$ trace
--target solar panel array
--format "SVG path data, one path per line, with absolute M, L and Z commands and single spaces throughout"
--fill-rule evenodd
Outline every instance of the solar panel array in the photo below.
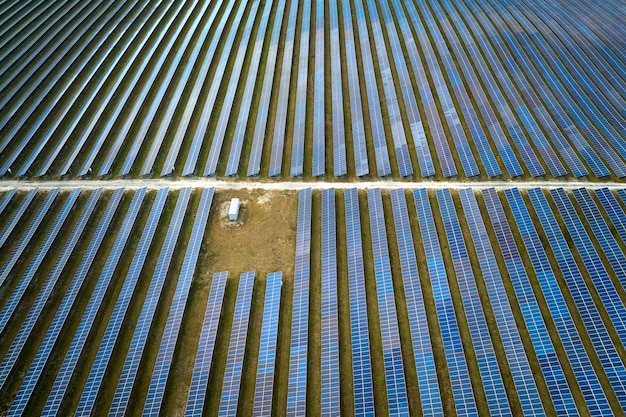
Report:
M 243 371 L 245 349 L 247 337 L 255 272 L 247 272 L 240 275 L 239 286 L 232 325 L 228 354 L 221 394 L 221 399 L 219 405 L 219 416 L 236 416 L 241 382 L 241 375 Z
M 208 220 L 214 193 L 214 188 L 204 189 L 201 198 L 196 214 L 193 227 L 179 276 L 174 296 L 169 310 L 168 317 L 162 337 L 144 408 L 144 415 L 158 415 L 164 396 L 168 375 L 170 370 L 187 300 L 194 275 Z
M 337 288 L 337 281 L 338 277 L 335 208 L 335 194 L 333 189 L 322 190 L 321 271 L 322 298 L 321 303 L 321 359 L 322 363 L 321 372 L 321 416 L 331 416 L 340 414 L 339 336 Z
M 293 283 L 294 281 L 291 334 L 289 369 L 289 385 L 287 403 L 287 416 L 302 415 L 306 409 L 307 377 L 308 333 L 310 261 L 311 251 L 311 216 L 312 194 L 311 188 L 307 188 L 299 192 L 298 203 L 298 213 L 296 239 L 296 250 Z
M 159 6 L 154 3 L 79 3 L 72 0 L 62 4 L 12 5 L 7 11 L 1 46 L 0 113 L 0 172 L 3 176 L 88 175 L 237 175 L 241 164 L 247 164 L 246 176 L 280 176 L 286 158 L 293 176 L 368 175 L 368 152 L 376 159 L 377 177 L 480 176 L 486 178 L 500 175 L 625 177 L 626 173 L 626 113 L 623 62 L 619 14 L 598 10 L 589 13 L 579 4 L 484 0 L 451 0 L 404 4 L 398 1 L 339 3 L 248 2 L 221 0 L 209 3 L 189 0 Z M 327 162 L 326 148 L 332 143 L 332 167 Z M 342 53 L 346 61 L 346 76 L 343 80 Z M 344 94 L 349 95 L 349 106 L 343 107 Z M 200 172 L 197 162 L 207 155 Z M 353 16 L 359 38 L 354 37 Z M 347 155 L 352 142 L 354 155 Z
M 206 391 L 208 387 L 209 377 L 217 334 L 220 316 L 228 273 L 226 272 L 214 273 L 211 285 L 211 289 L 205 312 L 199 343 L 185 411 L 185 416 L 201 416 L 205 405 L 205 401 Z
M 395 303 L 390 259 L 387 240 L 381 194 L 379 189 L 369 189 L 368 196 L 369 216 L 378 305 L 383 354 L 389 413 L 392 415 L 409 416 L 408 401 L 397 316 Z
M 265 297 L 258 360 L 255 387 L 253 415 L 262 417 L 271 416 L 274 384 L 276 369 L 276 356 L 278 340 L 278 327 L 280 303 L 280 298 L 283 281 L 282 280 L 282 272 L 274 272 L 267 275 Z
M 373 378 L 371 364 L 371 352 L 369 338 L 369 331 L 367 311 L 367 300 L 366 296 L 364 262 L 358 195 L 357 189 L 348 189 L 344 191 L 345 205 L 346 229 L 347 262 L 348 278 L 349 283 L 351 336 L 354 407 L 356 415 L 370 415 L 374 413 Z

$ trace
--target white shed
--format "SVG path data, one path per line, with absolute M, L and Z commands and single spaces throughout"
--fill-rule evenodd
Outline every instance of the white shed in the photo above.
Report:
M 231 201 L 229 211 L 229 220 L 232 221 L 236 221 L 238 217 L 240 206 L 240 200 L 237 198 L 232 198 Z

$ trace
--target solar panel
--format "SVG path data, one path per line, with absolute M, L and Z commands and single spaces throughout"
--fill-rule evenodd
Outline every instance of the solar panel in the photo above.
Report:
M 191 145 L 182 173 L 185 177 L 194 173 L 198 157 L 207 132 L 210 119 L 212 115 L 224 74 L 229 73 L 226 68 L 236 36 L 239 31 L 240 23 L 248 4 L 247 2 L 241 2 L 231 24 L 231 28 L 226 39 L 219 42 L 222 50 L 205 102 L 198 107 L 202 109 L 196 129 L 193 133 L 193 139 Z M 253 9 L 251 15 L 254 15 L 258 6 L 258 1 L 253 1 Z M 167 170 L 163 170 L 162 175 L 168 174 Z M 220 18 L 225 21 L 224 17 Z M 246 24 L 249 29 L 251 27 Z
M 49 228 L 35 254 L 30 261 L 25 271 L 16 286 L 14 287 L 0 312 L 0 333 L 4 330 L 12 315 L 16 309 L 39 267 L 49 250 L 65 222 L 77 199 L 80 193 L 81 189 L 75 189 L 70 194 L 65 201 L 53 224 Z M 9 271 L 3 269 L 2 272 Z
M 238 116 L 236 116 L 232 123 L 236 123 L 229 156 L 225 173 L 228 176 L 236 175 L 238 171 L 241 154 L 245 139 L 245 135 L 248 124 L 250 111 L 257 81 L 258 72 L 261 62 L 261 56 L 269 22 L 269 15 L 273 2 L 267 2 L 257 30 L 257 35 L 253 45 L 253 50 L 247 74 L 247 78 L 239 107 Z M 270 63 L 266 64 L 266 74 L 270 78 L 269 85 L 273 79 L 273 73 L 267 72 L 271 66 L 273 71 L 277 49 L 277 40 L 274 33 L 280 30 L 285 4 L 285 0 L 278 0 L 277 5 L 276 17 L 273 21 L 274 27 L 270 44 L 270 49 L 268 53 Z M 260 107 L 261 106 L 270 104 L 259 102 Z M 264 89 L 266 84 L 264 81 L 263 87 Z M 256 144 L 253 142 L 253 149 Z
M 307 108 L 308 59 L 309 57 L 309 46 L 311 11 L 311 0 L 303 0 L 302 5 L 302 11 L 300 25 L 300 39 L 297 80 L 295 102 L 295 109 L 293 122 L 292 145 L 291 167 L 290 176 L 296 176 L 302 175 L 303 170 L 305 123 Z
M 369 20 L 371 24 L 374 41 L 378 59 L 378 64 L 382 81 L 387 111 L 387 115 L 391 129 L 399 173 L 402 178 L 413 174 L 408 146 L 401 117 L 397 94 L 395 90 L 390 63 L 386 49 L 380 21 L 378 17 L 378 13 L 376 3 L 372 1 L 367 1 L 367 5 L 369 12 Z M 404 95 L 412 96 L 412 88 L 409 88 L 408 74 L 405 71 L 400 79 Z M 403 64 L 404 62 L 398 50 L 400 45 L 396 45 L 396 64 Z M 355 2 L 358 16 L 359 9 L 363 7 L 361 0 Z M 366 34 L 366 27 L 359 22 L 359 29 L 361 33 Z
M 626 284 L 626 258 L 618 243 L 601 214 L 597 206 L 586 189 L 575 189 L 573 193 L 593 234 L 599 243 L 603 253 L 608 260 L 615 274 L 622 285 Z M 584 256 L 583 252 L 590 253 L 589 268 L 605 269 L 603 265 L 580 221 L 577 221 L 578 216 L 573 216 L 576 212 L 572 209 L 567 209 L 567 213 L 572 215 L 576 226 L 580 231 L 581 239 L 579 252 Z M 565 204 L 570 204 L 564 199 L 564 190 L 560 189 L 551 192 L 554 196 L 559 195 L 560 199 Z
M 490 302 L 507 359 L 523 412 L 525 416 L 544 416 L 545 412 L 528 358 L 524 350 L 523 345 L 507 295 L 505 287 L 497 265 L 497 261 L 489 240 L 489 235 L 483 222 L 473 189 L 463 189 L 459 192 L 465 215 L 482 274 L 488 293 Z
M 66 320 L 71 311 L 76 298 L 107 231 L 121 199 L 124 189 L 116 189 L 111 197 L 103 215 L 91 239 L 90 243 L 54 316 L 21 385 L 7 414 L 13 416 L 22 415 L 37 383 Z M 3 370 L 5 365 L 0 365 Z
M 556 277 L 550 265 L 545 251 L 525 205 L 520 194 L 517 189 L 507 189 L 505 193 L 526 248 L 545 299 L 571 365 L 588 407 L 602 415 L 613 415 L 606 396 L 585 350 L 572 318 L 557 282 Z
M 423 415 L 434 416 L 443 414 L 443 407 L 440 394 L 438 378 L 434 358 L 423 297 L 418 272 L 415 250 L 413 244 L 413 238 L 410 227 L 408 211 L 404 195 L 404 189 L 395 189 L 390 191 L 394 219 L 396 239 L 397 242 L 410 328 L 418 382 Z
M 360 214 L 357 189 L 346 189 L 344 193 L 345 201 L 347 260 L 350 301 L 350 311 L 353 382 L 355 415 L 372 415 L 374 411 L 373 382 L 367 312 L 367 302 L 365 288 L 365 277 L 362 246 Z
M 75 247 L 85 228 L 102 193 L 102 189 L 97 189 L 91 193 L 90 197 L 84 207 L 82 212 L 55 263 L 47 277 L 19 330 L 13 339 L 9 348 L 4 356 L 0 365 L 0 388 L 4 385 L 9 374 L 12 370 L 19 356 L 38 320 L 44 307 L 48 301 L 53 290 Z M 65 204 L 73 203 L 70 199 Z M 13 297 L 11 294 L 7 305 Z
M 284 12 L 286 0 L 278 0 L 271 37 L 268 50 L 263 78 L 263 84 L 258 105 L 256 120 L 253 136 L 251 149 L 248 162 L 247 175 L 250 176 L 258 175 L 260 171 L 261 159 L 266 133 L 268 116 L 273 86 L 280 34 L 284 17 Z M 248 121 L 247 113 L 249 109 L 246 109 L 247 100 L 241 104 L 235 136 L 233 142 L 239 140 L 239 134 L 243 134 L 244 127 L 239 127 L 246 124 L 242 120 Z M 235 161 L 233 157 L 229 161 L 226 175 L 236 175 L 236 170 L 234 166 Z M 290 44 L 285 40 L 285 47 L 292 47 L 293 43 Z M 287 59 L 291 60 L 291 56 Z M 293 23 L 295 26 L 295 19 Z M 292 16 L 293 10 L 290 15 Z
M 195 7 L 190 6 L 184 19 L 180 22 L 175 34 L 171 36 L 168 45 L 161 48 L 159 61 L 151 66 L 151 73 L 139 95 L 136 96 L 133 111 L 140 108 L 139 104 L 146 100 L 151 86 L 158 87 L 155 94 L 150 95 L 150 106 L 145 114 L 132 145 L 129 149 L 119 174 L 128 175 L 151 126 L 158 123 L 158 128 L 152 138 L 152 142 L 140 171 L 140 175 L 148 175 L 151 171 L 159 152 L 168 127 L 173 117 L 184 88 L 194 66 L 200 48 L 207 36 L 210 26 L 202 25 L 201 22 L 208 10 L 210 3 L 202 3 L 193 20 L 190 16 Z M 157 76 L 170 50 L 176 51 L 168 66 L 162 70 L 168 69 L 155 85 Z M 191 54 L 195 54 L 182 61 L 186 51 L 193 45 L 191 41 L 196 35 L 195 42 Z M 183 61 L 185 69 L 181 77 L 173 78 L 181 65 Z M 165 110 L 159 115 L 158 122 L 155 119 L 159 107 L 164 106 L 167 102 Z M 127 120 L 118 134 L 126 134 L 125 127 L 132 125 Z M 167 99 L 166 92 L 175 86 L 175 90 L 171 94 L 171 98 Z M 185 35 L 183 39 L 177 39 L 183 34 Z M 175 43 L 176 48 L 172 49 Z
M 255 276 L 255 272 L 247 272 L 240 275 L 239 287 L 230 337 L 228 357 L 227 358 L 221 395 L 221 400 L 219 404 L 219 416 L 236 416 L 238 403 L 241 380 L 241 375 L 243 371 L 245 349 L 247 337 L 250 310 Z
M 324 13 L 324 0 L 316 0 L 315 29 L 314 79 L 313 94 L 313 144 L 312 167 L 312 177 L 324 175 L 325 171 L 325 164 L 326 152 L 325 143 L 326 139 L 325 130 L 325 96 L 324 92 L 325 86 L 324 56 L 325 52 L 324 43 L 324 24 L 325 20 Z M 302 172 L 302 163 L 300 163 L 296 171 Z M 304 149 L 300 149 L 302 155 L 300 159 L 303 163 Z M 329 78 L 333 81 L 333 73 L 331 73 Z M 340 60 L 337 49 L 337 56 L 335 58 Z M 340 67 L 340 61 L 335 63 Z M 331 103 L 334 100 L 331 95 Z M 333 119 L 333 126 L 335 122 Z
M 274 272 L 267 275 L 263 319 L 260 340 L 255 388 L 253 415 L 261 417 L 271 416 L 275 370 L 280 301 L 281 290 L 282 286 L 282 272 Z
M 132 97 L 127 93 L 125 101 L 119 100 L 117 104 L 117 116 L 124 107 L 124 112 L 121 119 L 115 124 L 115 139 L 109 139 L 112 144 L 109 148 L 107 155 L 98 172 L 98 176 L 103 176 L 109 174 L 112 166 L 124 142 L 130 139 L 131 129 L 134 124 L 137 133 L 129 149 L 121 169 L 121 175 L 128 174 L 158 110 L 168 87 L 180 62 L 197 25 L 202 15 L 202 11 L 191 24 L 190 28 L 186 32 L 186 36 L 179 44 L 176 42 L 192 13 L 194 8 L 189 6 L 179 17 L 172 29 L 173 33 L 165 44 L 159 44 L 158 52 L 154 51 L 152 64 L 144 69 L 141 77 L 143 82 L 138 89 L 134 89 Z M 155 82 L 162 71 L 168 57 L 175 44 L 179 47 L 174 55 L 166 72 L 156 85 Z M 150 96 L 149 107 L 145 112 L 140 125 L 137 117 L 154 85 L 158 89 Z M 79 175 L 86 175 L 87 166 L 83 166 Z M 163 140 L 157 137 L 157 141 Z
M 330 59 L 331 77 L 331 107 L 332 119 L 333 159 L 334 162 L 333 173 L 336 178 L 347 174 L 346 150 L 343 105 L 343 100 L 340 46 L 339 29 L 338 2 L 329 2 Z
M 217 334 L 220 315 L 228 273 L 226 272 L 214 273 L 211 288 L 204 317 L 202 331 L 200 337 L 191 383 L 186 406 L 185 416 L 189 417 L 194 416 L 201 416 L 205 402 L 206 391 L 208 387 L 208 380 L 211 367 L 214 348 Z
M 194 83 L 186 103 L 182 112 L 176 129 L 173 136 L 168 153 L 161 172 L 161 176 L 170 175 L 174 170 L 174 165 L 177 159 L 180 148 L 187 133 L 191 119 L 200 98 L 200 93 L 203 87 L 208 81 L 207 76 L 221 38 L 223 31 L 235 4 L 234 0 L 228 2 L 218 23 L 214 30 L 209 46 L 199 69 Z M 215 5 L 208 19 L 204 25 L 207 28 L 212 28 L 223 1 L 219 0 Z M 198 153 L 202 142 L 196 142 L 192 143 L 193 149 L 189 152 Z M 237 20 L 233 24 L 237 28 L 239 20 Z M 194 147 L 198 147 L 197 151 Z
M 87 161 L 93 161 L 83 164 L 91 166 L 95 157 L 104 143 L 104 139 L 112 129 L 122 108 L 122 104 L 126 102 L 126 96 L 131 94 L 140 76 L 150 61 L 143 59 L 131 74 L 132 77 L 117 99 L 117 106 L 112 110 L 108 107 L 119 87 L 131 69 L 135 67 L 136 59 L 144 49 L 152 35 L 160 24 L 169 27 L 177 12 L 169 15 L 170 20 L 163 22 L 167 12 L 175 5 L 172 3 L 162 10 L 152 24 L 146 24 L 146 34 L 133 48 L 127 60 L 120 69 L 115 66 L 115 76 L 110 85 L 101 85 L 89 96 L 76 114 L 72 121 L 63 131 L 62 138 L 51 152 L 46 162 L 40 169 L 37 175 L 41 176 L 46 174 L 50 168 L 54 159 L 60 152 L 64 143 L 68 141 L 74 131 L 89 109 L 91 109 L 88 117 L 84 122 L 79 138 L 75 140 L 74 144 L 56 176 L 65 176 L 77 157 L 81 152 L 106 109 L 110 112 L 97 138 L 88 154 Z M 146 54 L 152 55 L 165 35 L 167 31 L 160 31 L 156 36 Z M 98 105 L 94 110 L 91 106 L 96 96 L 99 96 Z M 182 3 L 177 3 L 178 7 L 182 7 Z
M 307 375 L 308 333 L 309 293 L 310 258 L 311 252 L 311 188 L 300 190 L 298 201 L 298 213 L 296 243 L 296 253 L 294 269 L 294 281 L 291 334 L 288 395 L 287 400 L 287 416 L 293 416 L 305 414 L 306 408 Z
M 23 234 L 0 269 L 0 286 L 4 283 L 15 265 L 30 242 L 53 203 L 59 192 L 58 188 L 48 192 L 45 199 Z
M 608 188 L 603 188 L 594 191 L 596 195 L 608 216 L 623 243 L 626 243 L 626 214 L 620 205 L 617 199 Z
M 337 252 L 335 214 L 335 196 L 334 189 L 324 189 L 322 193 L 321 270 L 321 286 L 322 290 L 321 311 L 321 416 L 335 416 L 340 414 L 339 338 L 338 331 L 337 272 Z
M 465 242 L 452 197 L 449 189 L 441 189 L 436 192 L 452 262 L 461 295 L 477 361 L 489 409 L 492 415 L 512 415 L 493 345 L 490 336 L 488 326 L 480 298 Z
M 349 0 L 342 0 L 343 30 L 344 47 L 347 64 L 347 76 L 349 89 L 351 118 L 352 122 L 352 137 L 354 152 L 354 158 L 355 172 L 358 177 L 366 175 L 369 173 L 367 150 L 362 104 L 360 92 L 360 86 L 355 45 L 354 32 L 352 22 L 352 12 Z
M 355 3 L 354 13 L 356 17 L 360 46 L 360 56 L 364 72 L 364 83 L 366 87 L 367 98 L 374 151 L 376 158 L 377 172 L 379 177 L 383 177 L 391 174 L 391 169 L 385 135 L 382 117 L 381 107 L 375 75 L 366 17 L 362 2 L 359 1 Z M 344 3 L 344 15 L 349 16 L 353 13 L 345 14 L 348 5 Z
M 121 227 L 117 235 L 94 289 L 67 351 L 62 364 L 56 376 L 41 415 L 49 417 L 56 415 L 63 399 L 73 373 L 76 368 L 87 338 L 94 323 L 95 319 L 127 241 L 147 190 L 143 188 L 136 191 Z M 16 414 L 22 414 L 24 409 L 16 410 Z M 41 363 L 42 369 L 38 371 L 39 375 L 43 370 L 43 363 Z M 51 344 L 47 348 L 52 349 Z M 57 332 L 55 339 L 59 336 Z
M 369 216 L 378 305 L 382 346 L 385 368 L 385 376 L 387 389 L 388 407 L 390 415 L 409 415 L 408 401 L 402 356 L 401 345 L 395 303 L 390 259 L 389 255 L 382 200 L 380 189 L 368 189 Z
M 233 104 L 240 82 L 239 78 L 241 73 L 256 15 L 258 11 L 259 1 L 254 1 L 251 6 L 245 26 L 241 29 L 242 33 L 237 53 L 233 62 L 227 89 L 222 99 L 222 107 L 213 136 L 208 158 L 205 165 L 204 171 L 203 175 L 215 175 L 226 131 L 231 114 Z M 262 22 L 267 22 L 273 2 L 266 2 L 261 19 Z M 255 45 L 255 49 L 262 50 L 262 40 L 259 45 Z
M 134 31 L 129 37 L 122 36 L 132 24 L 143 25 L 150 13 L 141 13 L 147 5 L 143 5 L 133 12 L 134 16 L 128 19 L 116 29 L 120 32 L 106 41 L 107 47 L 105 53 L 100 55 L 95 62 L 90 62 L 91 70 L 87 71 L 83 70 L 81 74 L 86 73 L 84 77 L 82 76 L 71 85 L 72 93 L 61 109 L 54 113 L 53 120 L 47 120 L 45 124 L 45 132 L 38 134 L 39 141 L 16 173 L 16 176 L 25 176 L 35 160 L 46 145 L 78 99 L 82 96 L 88 85 L 95 84 L 90 89 L 98 88 L 102 86 L 130 45 L 138 33 Z M 106 60 L 106 71 L 98 71 Z M 41 123 L 34 126 L 29 132 L 34 132 Z M 43 121 L 43 115 L 38 119 Z M 53 106 L 48 107 L 51 111 Z
M 521 255 L 516 245 L 513 233 L 507 221 L 502 204 L 493 188 L 482 191 L 485 203 L 498 244 L 504 260 L 532 343 L 556 412 L 560 415 L 577 415 L 578 411 L 572 394 L 551 339 L 547 335 L 549 334 L 537 300 L 532 289 Z
M 109 412 L 109 415 L 124 415 L 126 411 L 131 392 L 134 385 L 140 363 L 147 340 L 149 331 L 154 319 L 155 312 L 161 296 L 161 292 L 166 278 L 185 215 L 191 192 L 191 188 L 181 189 L 178 199 L 157 263 L 146 295 L 143 304 L 126 357 Z M 101 382 L 93 384 L 92 394 L 86 398 L 86 389 L 83 393 L 84 402 L 81 398 L 78 414 L 90 414 L 93 410 L 94 402 Z
M 176 345 L 189 292 L 203 239 L 214 193 L 214 188 L 203 189 L 200 202 L 196 212 L 195 220 L 179 276 L 174 296 L 170 307 L 166 324 L 163 333 L 146 400 L 143 411 L 144 415 L 158 415 L 161 407 L 169 372 L 171 366 Z
M 0 214 L 3 214 L 4 211 L 13 197 L 16 193 L 17 189 L 13 188 L 6 192 L 5 192 L 0 201 Z
M 15 227 L 19 222 L 25 212 L 36 195 L 38 191 L 36 188 L 29 191 L 23 199 L 21 200 L 20 205 L 13 213 L 8 221 L 5 225 L 0 234 L 0 247 L 2 247 L 8 238 Z
M 414 197 L 426 259 L 432 287 L 449 374 L 453 393 L 453 397 L 457 415 L 463 415 L 474 416 L 478 413 L 473 393 L 465 356 L 449 286 L 447 280 L 443 257 L 439 243 L 438 236 L 426 189 L 419 189 L 414 191 Z
M 12 119 L 7 137 L 15 137 L 29 119 L 27 130 L 24 135 L 0 168 L 0 174 L 4 175 L 15 161 L 24 149 L 36 135 L 35 134 L 55 107 L 55 105 L 39 106 L 43 100 L 48 100 L 52 103 L 58 102 L 82 72 L 96 71 L 100 64 L 97 58 L 93 67 L 87 67 L 86 63 L 93 60 L 96 53 L 109 38 L 109 36 L 121 36 L 124 30 L 117 25 L 126 25 L 122 21 L 133 8 L 129 7 L 123 8 L 118 4 L 102 10 L 100 9 L 93 14 L 105 13 L 96 18 L 94 23 L 88 26 L 89 30 L 82 29 L 84 33 L 80 34 L 81 30 L 77 29 L 79 33 L 75 39 L 80 40 L 62 54 L 64 59 L 55 69 L 56 74 L 64 74 L 55 76 L 48 75 L 43 79 L 44 85 L 33 92 L 34 86 L 29 83 L 25 89 L 32 90 L 17 101 L 19 107 L 18 120 Z M 107 36 L 97 36 L 105 25 L 111 29 Z M 43 111 L 35 113 L 36 109 L 43 107 Z M 24 101 L 28 97 L 31 102 Z M 36 114 L 34 120 L 30 117 Z M 112 29 L 122 29 L 117 31 Z

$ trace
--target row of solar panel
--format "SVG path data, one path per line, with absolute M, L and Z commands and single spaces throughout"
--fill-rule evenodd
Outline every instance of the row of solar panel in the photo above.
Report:
M 338 4 L 317 3 L 312 17 L 312 1 L 217 1 L 212 3 L 189 1 L 158 7 L 151 1 L 136 4 L 66 1 L 33 9 L 16 2 L 4 13 L 11 22 L 2 41 L 0 85 L 0 174 L 18 176 L 87 175 L 97 166 L 97 175 L 149 175 L 160 165 L 160 175 L 196 175 L 199 157 L 207 157 L 202 175 L 235 175 L 243 171 L 242 159 L 248 158 L 247 175 L 281 176 L 285 159 L 291 161 L 290 176 L 309 174 L 305 164 L 311 164 L 310 175 L 368 175 L 373 163 L 379 177 L 457 176 L 460 162 L 464 177 L 509 175 L 626 176 L 626 88 L 623 81 L 626 58 L 613 44 L 621 33 L 613 31 L 616 14 L 600 13 L 609 25 L 580 24 L 585 8 L 579 3 L 563 5 L 560 0 L 545 3 L 504 0 L 455 0 L 410 3 L 342 1 L 343 22 L 339 21 Z M 346 152 L 346 119 L 351 122 L 353 157 Z M 311 92 L 307 91 L 309 56 L 314 61 Z M 305 119 L 312 115 L 311 145 L 307 145 Z M 341 51 L 346 56 L 347 86 L 342 83 Z M 323 54 L 328 44 L 331 55 L 330 71 L 326 71 Z M 275 73 L 280 45 L 283 51 L 280 77 Z M 300 30 L 297 62 L 293 62 L 298 21 Z M 349 118 L 344 116 L 343 93 L 349 95 Z M 290 87 L 292 68 L 298 68 L 295 89 Z M 225 168 L 219 166 L 229 145 L 230 149 Z M 364 106 L 368 108 L 369 129 L 365 127 Z M 315 28 L 315 40 L 309 43 L 309 29 Z M 333 152 L 325 153 L 328 140 L 333 142 Z M 306 148 L 311 147 L 311 161 L 305 161 Z M 365 85 L 365 98 L 360 95 L 360 84 Z M 325 165 L 332 154 L 333 169 Z M 185 158 L 181 171 L 174 166 Z M 268 172 L 260 172 L 265 159 Z M 353 31 L 352 7 L 357 30 Z M 324 21 L 330 21 L 327 37 Z
M 357 415 L 372 414 L 378 405 L 374 400 L 373 358 L 370 351 L 372 319 L 377 318 L 382 351 L 386 398 L 390 415 L 409 415 L 408 366 L 415 366 L 422 414 L 443 414 L 442 386 L 450 385 L 457 415 L 476 415 L 483 394 L 491 414 L 512 415 L 518 407 L 526 415 L 578 415 L 584 408 L 597 415 L 612 415 L 626 411 L 626 368 L 620 353 L 626 345 L 626 305 L 622 296 L 626 280 L 626 192 L 606 189 L 565 191 L 533 189 L 523 193 L 512 187 L 500 195 L 493 189 L 483 190 L 480 197 L 471 189 L 459 190 L 458 197 L 444 188 L 431 195 L 425 189 L 415 190 L 410 204 L 403 189 L 391 190 L 388 198 L 378 189 L 367 190 L 367 213 L 361 208 L 357 189 L 344 190 L 346 265 L 342 266 L 338 256 L 335 190 L 328 189 L 321 192 L 321 414 L 334 416 L 340 411 L 342 394 L 352 398 Z M 124 216 L 86 307 L 76 307 L 87 275 L 122 202 L 124 189 L 114 190 L 105 201 L 101 188 L 84 197 L 78 188 L 66 194 L 57 189 L 48 192 L 8 190 L 0 198 L 0 212 L 3 216 L 3 285 L 8 295 L 0 311 L 2 329 L 10 323 L 18 329 L 0 363 L 0 386 L 20 386 L 8 414 L 39 413 L 52 416 L 66 411 L 87 416 L 93 412 L 128 309 L 169 194 L 167 189 L 158 190 L 153 203 L 145 203 L 146 189 L 136 190 Z M 159 415 L 214 190 L 204 190 L 197 210 L 188 207 L 192 189 L 182 189 L 178 197 L 124 360 L 109 414 L 125 415 L 154 318 L 168 271 L 186 214 L 195 211 L 195 219 L 165 326 L 144 405 L 144 414 Z M 287 412 L 296 415 L 307 407 L 310 269 L 313 192 L 308 189 L 300 191 L 293 290 Z M 232 328 L 226 330 L 230 339 L 219 407 L 221 416 L 237 413 L 255 273 L 240 276 Z M 254 415 L 272 414 L 282 273 L 268 275 L 255 387 Z M 187 403 L 187 415 L 203 415 L 227 274 L 214 274 Z M 95 219 L 98 205 L 104 208 L 79 265 L 30 363 L 18 362 L 68 262 L 91 219 Z M 114 276 L 142 206 L 151 207 L 118 294 L 114 296 L 93 362 L 79 364 Z M 340 388 L 340 351 L 339 318 L 349 313 L 352 353 L 353 393 Z M 48 364 L 70 312 L 78 308 L 83 314 L 58 367 Z M 72 228 L 42 284 L 32 282 L 62 228 Z M 88 373 L 78 401 L 72 406 L 66 395 L 74 374 L 86 365 Z M 341 269 L 347 271 L 348 300 L 338 299 Z M 33 410 L 33 394 L 49 390 L 43 410 Z M 397 309 L 407 313 L 409 333 L 401 334 Z M 431 293 L 436 321 L 429 319 L 424 293 Z M 33 302 L 24 306 L 23 295 L 35 285 L 39 291 Z M 55 371 L 53 386 L 42 387 L 42 376 Z M 374 290 L 365 287 L 368 270 L 373 274 Z M 17 231 L 14 225 L 23 218 L 29 226 Z M 446 372 L 437 369 L 437 360 L 446 360 Z M 431 341 L 431 336 L 442 341 L 439 353 Z M 24 318 L 13 313 L 20 307 L 28 311 Z M 475 361 L 478 375 L 473 379 L 470 363 Z M 399 270 L 395 272 L 393 252 L 398 254 Z M 396 238 L 387 239 L 392 221 Z M 420 268 L 417 259 L 422 253 L 426 261 Z M 364 260 L 365 252 L 371 255 L 371 267 Z M 349 311 L 338 308 L 341 303 L 349 303 Z M 488 325 L 491 315 L 498 332 Z M 26 256 L 27 267 L 16 266 Z M 516 296 L 506 296 L 509 284 Z M 386 220 L 386 203 L 393 217 Z M 555 331 L 548 331 L 548 322 L 554 323 Z M 505 356 L 495 356 L 499 345 Z M 413 355 L 403 357 L 411 345 Z M 545 389 L 551 402 L 539 393 Z M 514 389 L 504 383 L 510 377 Z M 545 303 L 549 316 L 539 306 Z M 578 392 L 584 402 L 574 400 Z

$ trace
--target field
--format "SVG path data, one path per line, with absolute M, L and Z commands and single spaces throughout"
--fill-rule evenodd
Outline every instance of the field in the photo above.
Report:
M 509 0 L 264 0 L 158 1 L 0 0 L 0 415 L 291 416 L 626 416 L 626 68 L 624 4 L 619 1 Z M 237 221 L 227 219 L 232 198 L 242 201 Z

